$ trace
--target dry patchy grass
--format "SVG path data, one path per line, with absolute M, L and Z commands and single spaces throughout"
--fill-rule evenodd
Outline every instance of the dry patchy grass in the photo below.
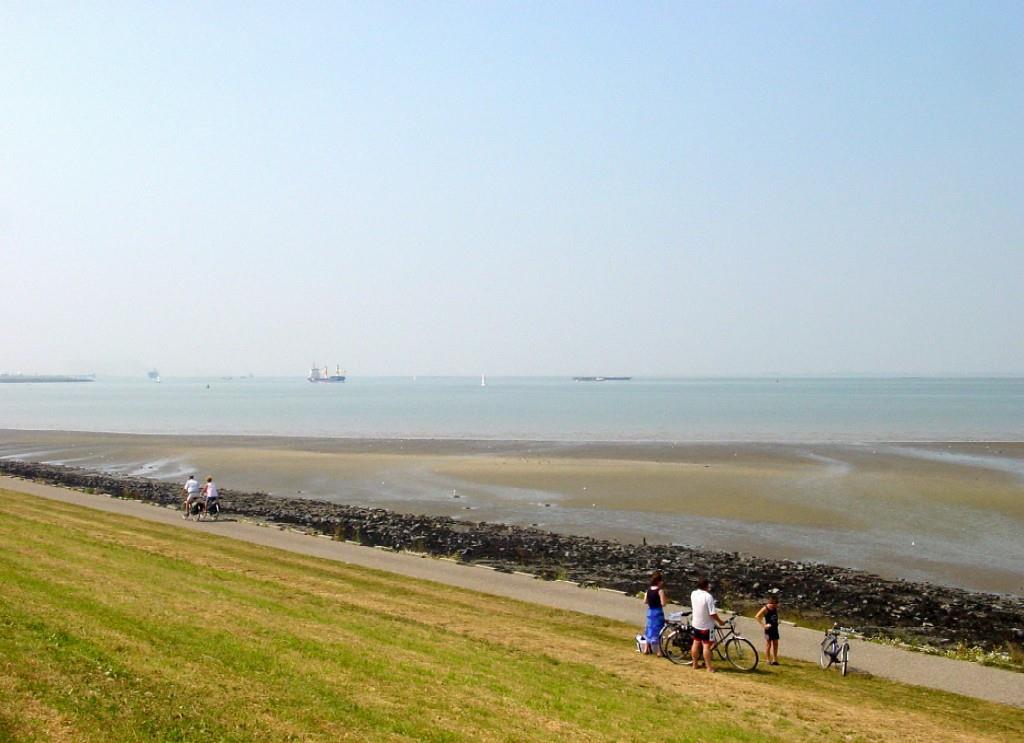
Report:
M 675 740 L 935 740 L 1019 739 L 1024 732 L 1024 711 L 871 678 L 840 678 L 799 662 L 750 674 L 722 672 L 712 676 L 636 655 L 630 647 L 631 628 L 619 623 L 153 524 L 0 490 L 0 739 L 151 740 L 641 740 L 654 736 Z

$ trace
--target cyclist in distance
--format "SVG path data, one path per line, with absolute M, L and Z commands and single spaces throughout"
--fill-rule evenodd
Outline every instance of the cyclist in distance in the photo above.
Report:
M 194 475 L 190 475 L 182 489 L 184 497 L 182 506 L 183 510 L 183 518 L 188 519 L 189 517 L 192 504 L 200 498 L 200 486 Z
M 203 488 L 203 493 L 205 497 L 204 512 L 209 513 L 211 505 L 218 503 L 219 495 L 217 488 L 212 477 L 208 477 L 206 483 Z

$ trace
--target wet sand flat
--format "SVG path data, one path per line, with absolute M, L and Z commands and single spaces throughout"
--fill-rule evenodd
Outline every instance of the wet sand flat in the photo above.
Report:
M 1024 543 L 1024 447 L 1023 443 L 771 444 L 582 443 L 425 440 L 319 439 L 268 437 L 155 436 L 61 432 L 0 431 L 0 455 L 169 479 L 211 474 L 225 487 L 319 498 L 406 511 L 539 526 L 559 531 L 632 540 L 676 541 L 798 559 L 813 559 L 872 570 L 893 577 L 930 580 L 984 590 L 1024 593 Z

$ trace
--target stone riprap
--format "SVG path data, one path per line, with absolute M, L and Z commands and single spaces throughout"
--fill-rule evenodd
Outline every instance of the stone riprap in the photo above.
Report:
M 295 527 L 369 545 L 456 558 L 501 569 L 530 572 L 547 579 L 559 578 L 634 594 L 646 588 L 646 580 L 654 567 L 662 570 L 680 598 L 700 575 L 710 576 L 721 605 L 739 609 L 761 601 L 770 589 L 779 589 L 786 609 L 806 615 L 826 617 L 870 635 L 880 635 L 944 646 L 967 645 L 999 650 L 1024 641 L 1024 597 L 971 592 L 932 584 L 887 580 L 869 573 L 822 564 L 767 559 L 741 554 L 679 545 L 635 544 L 553 533 L 533 528 L 457 520 L 447 517 L 403 514 L 383 509 L 349 506 L 330 502 L 221 489 L 224 512 Z M 139 477 L 117 476 L 79 468 L 0 459 L 0 473 L 33 480 L 164 505 L 180 505 L 180 485 Z

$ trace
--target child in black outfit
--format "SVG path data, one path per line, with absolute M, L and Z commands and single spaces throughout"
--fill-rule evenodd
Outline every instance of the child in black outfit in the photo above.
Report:
M 764 629 L 766 641 L 765 655 L 769 665 L 779 665 L 778 660 L 779 627 L 778 608 L 779 601 L 777 595 L 773 594 L 768 599 L 767 604 L 760 609 L 756 615 L 756 619 L 761 623 Z

